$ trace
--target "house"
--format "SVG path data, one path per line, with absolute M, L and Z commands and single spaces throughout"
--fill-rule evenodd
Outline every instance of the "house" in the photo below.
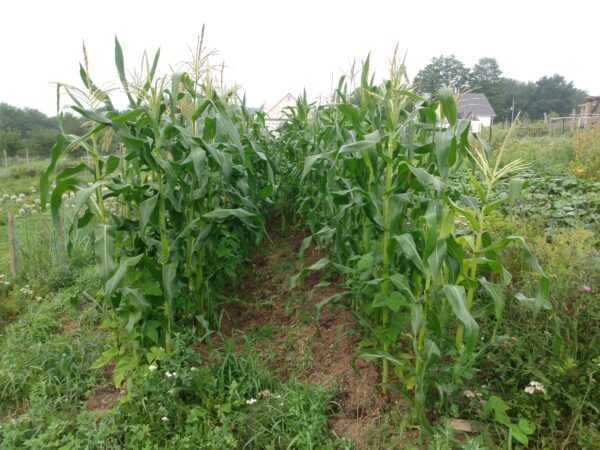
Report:
M 600 116 L 600 96 L 586 96 L 584 99 L 584 104 L 578 105 L 580 108 L 580 116 L 579 125 L 581 128 L 585 128 L 595 123 L 597 124 Z
M 272 130 L 276 129 L 284 122 L 286 118 L 285 109 L 291 107 L 295 105 L 296 101 L 295 97 L 289 93 L 288 93 L 267 111 L 265 117 L 265 122 L 268 128 Z
M 471 93 L 460 94 L 457 103 L 457 112 L 458 118 L 471 120 L 471 131 L 477 133 L 481 131 L 481 127 L 489 127 L 493 124 L 493 120 L 496 115 L 494 110 L 484 93 Z

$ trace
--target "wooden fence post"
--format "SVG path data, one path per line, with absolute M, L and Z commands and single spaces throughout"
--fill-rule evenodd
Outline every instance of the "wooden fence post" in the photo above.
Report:
M 13 278 L 17 278 L 18 273 L 17 270 L 17 257 L 14 228 L 14 218 L 13 213 L 10 209 L 8 212 L 8 232 L 9 242 L 10 260 L 11 270 Z

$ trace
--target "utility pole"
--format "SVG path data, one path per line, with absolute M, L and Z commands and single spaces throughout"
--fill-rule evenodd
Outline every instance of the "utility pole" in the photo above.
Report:
M 514 113 L 515 105 L 514 96 L 512 100 L 511 113 L 511 124 L 513 123 L 514 119 Z

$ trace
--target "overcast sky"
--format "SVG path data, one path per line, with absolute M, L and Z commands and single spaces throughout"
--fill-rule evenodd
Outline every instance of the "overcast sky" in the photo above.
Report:
M 50 1 L 14 0 L 0 4 L 0 101 L 20 107 L 32 107 L 54 116 L 56 108 L 54 81 L 78 83 L 78 63 L 82 60 L 81 41 L 85 40 L 89 55 L 91 77 L 98 84 L 117 80 L 114 64 L 114 35 L 118 36 L 125 54 L 126 66 L 131 69 L 137 66 L 144 49 L 152 53 L 161 46 L 161 72 L 165 73 L 189 56 L 188 45 L 194 46 L 202 25 L 206 24 L 206 43 L 220 52 L 217 62 L 224 61 L 228 67 L 225 82 L 242 84 L 250 106 L 271 105 L 289 92 L 295 95 L 305 87 L 311 99 L 329 92 L 332 81 L 348 68 L 353 58 L 362 59 L 371 51 L 373 64 L 381 77 L 396 44 L 408 52 L 407 65 L 411 78 L 435 56 L 453 54 L 470 67 L 482 56 L 496 57 L 505 76 L 525 81 L 559 73 L 593 95 L 600 95 L 600 62 L 591 22 L 600 16 L 600 2 L 530 1 L 381 1 L 377 0 L 345 1 L 310 0 L 292 1 L 175 0 L 171 1 L 104 0 L 100 2 L 54 0 Z

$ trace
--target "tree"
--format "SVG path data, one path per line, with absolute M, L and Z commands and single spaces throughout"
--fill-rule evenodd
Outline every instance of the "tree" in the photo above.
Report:
M 413 82 L 418 86 L 418 91 L 426 93 L 434 93 L 444 87 L 461 88 L 469 82 L 470 71 L 466 66 L 453 55 L 447 56 L 441 55 L 438 57 L 434 57 L 431 61 L 425 68 L 418 72 Z
M 50 150 L 55 143 L 58 132 L 55 129 L 42 128 L 33 130 L 29 133 L 29 137 L 26 142 L 31 155 L 37 155 L 45 157 L 50 156 Z
M 583 100 L 586 93 L 574 87 L 573 82 L 567 82 L 564 77 L 556 74 L 550 77 L 544 76 L 535 83 L 536 87 L 536 95 L 533 114 L 536 118 L 542 118 L 545 113 L 556 112 L 561 116 L 569 115 Z
M 498 63 L 495 58 L 487 57 L 479 59 L 477 63 L 472 67 L 470 75 L 470 87 L 476 92 L 484 93 L 498 116 L 500 116 L 503 109 L 504 96 L 503 96 L 502 73 Z
M 23 141 L 21 140 L 21 136 L 19 132 L 13 129 L 8 129 L 6 130 L 0 130 L 0 150 L 5 150 L 9 156 L 15 156 L 20 149 L 23 148 Z
M 496 59 L 489 57 L 479 58 L 477 63 L 473 67 L 470 72 L 471 86 L 476 87 L 479 85 L 489 85 L 499 83 L 501 79 L 502 72 Z

